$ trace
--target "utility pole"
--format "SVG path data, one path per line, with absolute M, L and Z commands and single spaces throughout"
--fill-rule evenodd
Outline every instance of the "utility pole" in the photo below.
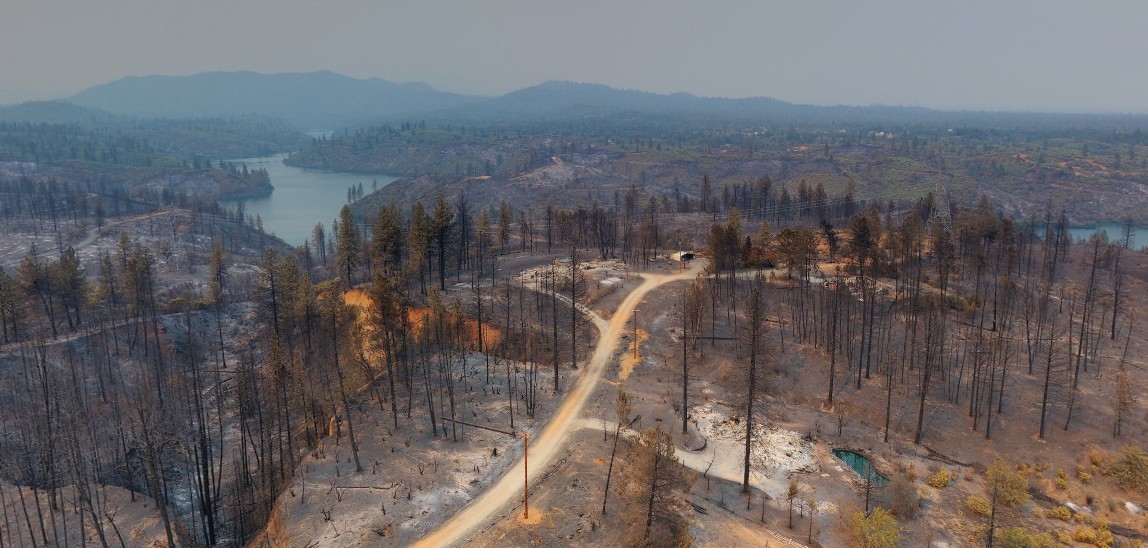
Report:
M 517 433 L 518 436 L 522 437 L 524 445 L 524 514 L 523 519 L 528 521 L 528 440 L 534 436 L 523 433 Z

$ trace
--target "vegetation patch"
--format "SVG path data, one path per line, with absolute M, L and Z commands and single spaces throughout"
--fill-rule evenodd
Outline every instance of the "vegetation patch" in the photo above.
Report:
M 957 477 L 956 473 L 952 473 L 947 469 L 943 468 L 932 475 L 927 479 L 927 484 L 938 489 L 942 489 Z
M 1142 493 L 1148 493 L 1148 455 L 1140 447 L 1128 446 L 1122 453 L 1119 459 L 1109 467 L 1109 472 L 1120 487 L 1126 490 Z
M 860 510 L 853 511 L 849 517 L 847 527 L 852 546 L 858 546 L 868 548 L 895 548 L 899 545 L 903 536 L 903 530 L 892 515 L 883 508 L 877 508 L 868 514 Z

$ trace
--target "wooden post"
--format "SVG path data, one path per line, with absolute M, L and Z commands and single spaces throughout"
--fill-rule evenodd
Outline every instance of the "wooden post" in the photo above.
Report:
M 522 437 L 524 445 L 524 521 L 528 519 L 528 440 L 534 436 L 523 433 L 518 433 L 518 436 Z

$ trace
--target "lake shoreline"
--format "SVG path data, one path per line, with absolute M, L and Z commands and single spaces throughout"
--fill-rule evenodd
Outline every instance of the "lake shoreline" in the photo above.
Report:
M 261 168 L 267 170 L 272 188 L 269 192 L 250 195 L 228 196 L 219 198 L 220 204 L 233 210 L 243 203 L 247 216 L 258 216 L 266 232 L 274 234 L 292 246 L 300 246 L 310 241 L 315 226 L 320 223 L 329 229 L 330 221 L 338 217 L 341 207 L 347 204 L 350 196 L 349 189 L 362 187 L 364 195 L 401 179 L 393 176 L 355 174 L 336 171 L 292 166 L 284 161 L 290 153 L 280 153 L 272 156 L 225 160 L 230 163 L 245 165 L 249 168 Z

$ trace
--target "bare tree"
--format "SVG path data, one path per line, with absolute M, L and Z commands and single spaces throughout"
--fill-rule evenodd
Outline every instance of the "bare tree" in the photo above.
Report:
M 796 479 L 790 478 L 785 496 L 788 506 L 788 528 L 793 530 L 793 510 L 795 501 L 797 500 L 801 492 Z
M 808 486 L 805 493 L 805 503 L 809 512 L 809 518 L 807 536 L 807 544 L 812 544 L 815 527 L 816 518 L 820 511 L 820 505 L 816 499 L 816 491 L 812 486 Z
M 343 408 L 343 420 L 347 425 L 349 438 L 356 472 L 362 472 L 362 467 L 359 455 L 359 449 L 354 431 L 351 403 L 346 384 L 344 369 L 340 363 L 339 356 L 341 350 L 338 336 L 339 332 L 345 330 L 349 321 L 348 311 L 344 302 L 341 291 L 334 291 L 335 287 L 330 287 L 325 300 L 325 310 L 330 325 L 332 365 L 338 379 L 339 391 Z
M 1054 374 L 1060 366 L 1057 357 L 1059 348 L 1058 339 L 1063 332 L 1054 320 L 1048 330 L 1048 337 L 1040 411 L 1039 439 L 1045 438 L 1048 415 L 1048 408 L 1057 380 Z M 1047 290 L 1042 297 L 1042 308 L 1047 308 L 1049 296 Z
M 676 311 L 677 318 L 680 322 L 682 353 L 682 434 L 686 433 L 688 428 L 689 406 L 688 400 L 689 370 L 688 360 L 691 341 L 696 341 L 699 333 L 701 317 L 704 306 L 703 296 L 704 290 L 704 277 L 699 274 L 698 278 L 693 281 L 683 294 L 681 303 Z
M 572 246 L 569 264 L 569 295 L 571 310 L 571 357 L 572 367 L 577 368 L 577 337 L 578 301 L 585 296 L 587 289 L 585 274 L 581 269 L 578 251 L 577 247 Z M 554 378 L 554 389 L 557 394 L 559 390 L 559 376 L 556 368 Z
M 992 548 L 993 544 L 998 510 L 998 506 L 1002 505 L 1007 508 L 1012 508 L 1024 503 L 1028 500 L 1028 482 L 1022 473 L 1015 471 L 1008 462 L 998 459 L 988 470 L 986 476 L 987 482 L 986 489 L 990 497 L 990 513 L 987 534 L 987 548 Z
M 456 223 L 454 210 L 446 200 L 445 196 L 440 192 L 437 197 L 435 206 L 431 215 L 431 223 L 433 238 L 437 248 L 436 254 L 437 258 L 440 290 L 445 292 L 446 259 L 449 245 L 453 237 Z
M 1132 391 L 1133 387 L 1125 365 L 1128 349 L 1130 342 L 1131 326 L 1129 326 L 1119 368 L 1115 382 L 1115 403 L 1113 433 L 1113 437 L 1119 437 L 1122 433 L 1122 423 L 1124 418 L 1131 410 L 1132 405 L 1135 401 Z
M 685 545 L 689 543 L 690 518 L 692 510 L 684 497 L 694 479 L 694 475 L 676 460 L 672 435 L 658 428 L 645 431 L 633 446 L 627 457 L 629 482 L 627 492 L 632 502 L 630 506 L 634 514 L 630 519 L 624 520 L 632 526 L 626 544 L 652 546 Z
M 751 459 L 751 452 L 754 429 L 754 411 L 757 400 L 758 357 L 766 338 L 765 329 L 764 280 L 760 274 L 755 276 L 751 291 L 748 306 L 748 324 L 745 329 L 745 342 L 748 348 L 749 356 L 748 383 L 745 423 L 745 441 L 742 492 L 748 494 Z
M 606 515 L 607 502 L 615 457 L 620 433 L 621 429 L 629 423 L 629 418 L 632 407 L 628 397 L 624 390 L 619 390 L 616 399 L 615 408 L 617 421 L 614 434 L 613 443 L 606 482 L 604 489 L 603 497 L 602 514 Z
M 339 226 L 336 232 L 336 262 L 339 274 L 348 288 L 353 286 L 353 273 L 356 266 L 360 262 L 362 251 L 359 233 L 352 213 L 348 205 L 344 205 L 340 212 Z

